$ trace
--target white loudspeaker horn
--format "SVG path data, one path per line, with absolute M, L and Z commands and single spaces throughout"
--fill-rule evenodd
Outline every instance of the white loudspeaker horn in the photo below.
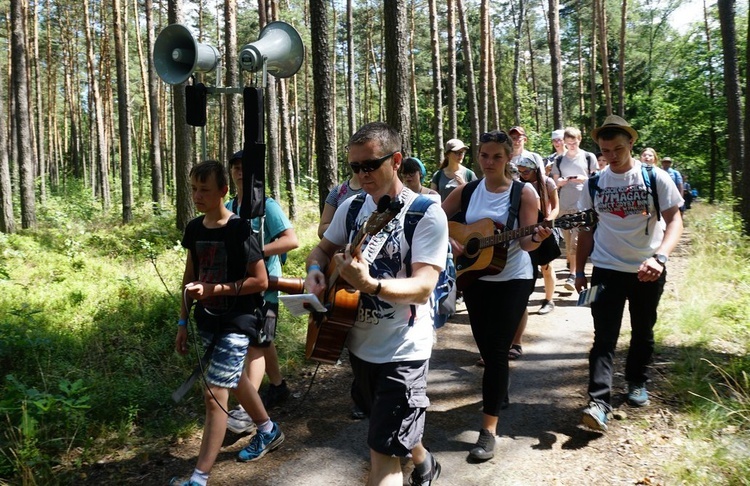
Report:
M 183 83 L 195 72 L 209 72 L 216 68 L 220 59 L 218 50 L 211 45 L 198 43 L 188 29 L 183 24 L 171 24 L 161 31 L 154 44 L 153 58 L 156 71 L 160 78 L 167 83 L 174 85 Z
M 292 26 L 282 21 L 276 21 L 268 24 L 261 31 L 258 40 L 242 47 L 239 54 L 240 67 L 245 71 L 256 72 L 262 69 L 265 59 L 267 72 L 279 78 L 289 78 L 298 72 L 304 59 L 304 46 L 298 31 Z

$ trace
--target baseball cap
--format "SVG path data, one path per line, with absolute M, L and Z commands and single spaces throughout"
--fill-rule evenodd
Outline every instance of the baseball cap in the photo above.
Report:
M 445 148 L 445 152 L 450 152 L 454 151 L 467 150 L 470 148 L 464 144 L 461 140 L 457 139 L 451 139 L 446 142 Z
M 557 129 L 559 130 L 554 130 L 551 134 L 551 140 L 563 140 L 564 138 L 564 130 L 562 129 Z
M 243 157 L 243 150 L 240 150 L 235 153 L 229 158 L 228 162 L 230 166 L 231 166 L 233 162 L 238 160 L 241 161 Z
M 673 163 L 673 160 L 669 157 L 663 157 L 661 160 L 661 162 L 666 163 Z
M 526 136 L 525 130 L 520 126 L 513 126 L 508 132 L 508 134 L 515 132 L 522 136 Z

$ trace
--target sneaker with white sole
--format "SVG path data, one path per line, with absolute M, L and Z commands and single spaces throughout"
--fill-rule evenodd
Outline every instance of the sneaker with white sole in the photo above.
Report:
M 423 475 L 420 475 L 415 468 L 412 473 L 409 479 L 409 486 L 431 486 L 439 478 L 441 471 L 441 465 L 434 456 L 430 453 L 429 458 L 431 461 L 431 467 L 430 471 Z
M 555 309 L 555 305 L 553 301 L 546 299 L 542 301 L 542 304 L 539 310 L 538 310 L 537 314 L 542 315 L 543 315 L 547 314 L 551 312 Z
M 564 284 L 564 288 L 567 290 L 571 291 L 575 291 L 575 278 L 573 275 L 569 275 Z
M 227 421 L 227 429 L 236 434 L 240 434 L 251 433 L 257 428 L 252 419 L 242 406 L 230 411 Z
M 594 401 L 591 401 L 587 407 L 582 411 L 582 424 L 595 431 L 606 432 L 608 429 L 607 422 L 609 417 L 609 413 L 605 406 Z
M 645 383 L 640 383 L 628 382 L 628 388 L 627 401 L 630 405 L 634 406 L 641 407 L 645 406 L 649 404 L 649 398 L 648 393 L 646 389 Z
M 284 440 L 285 436 L 278 426 L 274 421 L 271 432 L 264 433 L 258 430 L 251 440 L 249 445 L 240 451 L 237 459 L 242 462 L 252 462 L 260 459 L 266 454 L 278 448 Z

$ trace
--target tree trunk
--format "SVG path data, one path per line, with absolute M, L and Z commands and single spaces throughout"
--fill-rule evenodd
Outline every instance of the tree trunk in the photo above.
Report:
M 622 0 L 621 9 L 621 23 L 619 41 L 619 54 L 618 85 L 618 112 L 620 116 L 625 117 L 625 59 L 627 19 L 627 0 Z
M 727 157 L 730 163 L 732 194 L 735 199 L 735 212 L 740 215 L 742 206 L 739 200 L 743 194 L 741 184 L 743 160 L 743 149 L 744 145 L 742 128 L 741 99 L 739 84 L 739 75 L 737 53 L 737 42 L 735 22 L 735 0 L 717 0 L 718 6 L 724 63 L 724 74 L 725 92 L 727 100 Z M 743 224 L 748 224 L 750 220 L 745 220 Z
M 190 190 L 190 179 L 189 174 L 193 164 L 193 146 L 191 128 L 186 122 L 185 82 L 180 84 L 172 86 L 173 119 L 171 120 L 173 127 L 173 157 L 176 203 L 176 225 L 179 230 L 184 230 L 188 222 L 194 218 L 195 212 Z M 183 22 L 182 0 L 168 0 L 168 20 L 170 24 Z
M 405 0 L 384 0 L 385 67 L 386 103 L 386 121 L 402 136 L 402 151 L 406 154 L 411 154 L 411 139 L 409 85 L 407 47 L 407 12 Z
M 434 139 L 434 161 L 438 161 L 442 160 L 443 148 L 443 116 L 442 97 L 443 95 L 441 73 L 439 28 L 437 15 L 436 0 L 428 0 L 430 28 L 430 36 L 432 71 L 433 118 L 432 123 L 432 127 Z
M 29 91 L 25 74 L 27 70 L 26 41 L 26 30 L 23 11 L 25 7 L 25 2 L 11 2 L 11 47 L 13 96 L 15 113 L 14 120 L 17 149 L 17 158 L 20 172 L 22 228 L 35 228 L 37 223 L 36 218 L 33 151 L 30 137 L 31 129 L 31 123 L 29 111 Z
M 599 8 L 598 10 L 599 16 L 597 24 L 599 28 L 600 42 L 600 53 L 602 64 L 602 84 L 605 97 L 606 112 L 608 116 L 613 114 L 612 98 L 611 93 L 611 85 L 609 77 L 608 42 L 607 41 L 607 25 L 606 4 L 604 0 L 600 0 Z
M 578 76 L 577 82 L 578 88 L 578 115 L 581 121 L 586 117 L 585 105 L 585 98 L 584 73 L 583 42 L 583 24 L 581 15 L 579 14 L 576 21 L 577 29 L 577 42 Z M 563 125 L 555 125 L 556 128 L 560 128 Z M 593 58 L 596 56 L 590 56 Z
M 520 81 L 521 47 L 521 42 L 524 20 L 525 0 L 519 0 L 515 29 L 517 33 L 514 43 L 514 58 L 512 78 L 513 82 L 512 90 L 514 111 L 514 125 L 521 125 L 521 103 L 519 91 Z
M 410 138 L 415 141 L 416 147 L 412 147 L 412 155 L 417 154 L 422 154 L 421 134 L 419 119 L 419 100 L 417 84 L 416 63 L 415 30 L 415 7 L 413 2 L 410 11 L 410 26 L 409 45 L 410 43 L 408 58 L 409 56 L 411 70 L 410 77 L 411 84 L 410 85 L 412 96 L 412 112 L 413 116 L 411 121 L 411 125 L 413 133 L 410 134 Z
M 295 175 L 292 142 L 291 144 L 292 137 L 289 119 L 289 112 L 288 108 L 289 104 L 287 84 L 287 79 L 280 79 L 278 83 L 279 93 L 279 114 L 281 125 L 281 136 L 283 164 L 284 175 L 286 179 L 286 183 L 287 199 L 289 207 L 289 218 L 295 220 L 297 216 L 297 205 Z
M 94 51 L 94 46 L 91 21 L 89 15 L 89 0 L 83 0 L 84 18 L 84 29 L 86 38 L 87 60 L 89 85 L 94 113 L 92 122 L 95 128 L 96 141 L 96 147 L 92 157 L 92 172 L 96 170 L 96 175 L 93 179 L 96 183 L 95 191 L 101 197 L 102 207 L 106 210 L 110 207 L 109 170 L 108 150 L 104 107 L 95 63 L 96 57 Z
M 490 114 L 490 129 L 499 129 L 501 125 L 500 116 L 501 116 L 499 106 L 498 95 L 496 59 L 495 50 L 495 41 L 493 35 L 493 28 L 491 23 L 490 28 L 490 32 L 491 36 L 489 44 L 489 62 L 489 92 Z
M 162 176 L 162 160 L 160 112 L 159 110 L 161 89 L 153 61 L 153 56 L 149 55 L 147 59 L 148 67 L 148 85 L 147 96 L 149 100 L 150 123 L 149 156 L 151 164 L 151 198 L 153 209 L 157 215 L 161 212 L 162 195 L 164 191 L 164 184 Z M 144 0 L 144 6 L 147 34 L 148 52 L 152 53 L 155 40 L 155 29 L 152 14 L 153 0 Z
M 229 87 L 240 87 L 240 75 L 238 67 L 237 17 L 237 0 L 224 0 L 224 48 L 225 84 Z M 226 109 L 225 114 L 225 134 L 226 159 L 242 147 L 242 127 L 240 103 L 240 99 L 238 95 L 231 94 L 224 97 Z
M 13 212 L 13 198 L 8 154 L 8 150 L 0 150 L 0 232 L 5 233 L 14 233 L 16 225 Z M 4 85 L 0 83 L 0 147 L 8 147 L 7 126 L 5 112 L 4 93 L 2 93 Z
M 592 0 L 591 44 L 590 69 L 590 97 L 591 101 L 590 106 L 590 119 L 591 127 L 597 127 L 597 106 L 598 102 L 596 77 L 597 73 L 597 57 L 595 54 L 597 51 L 597 22 L 599 6 L 599 0 Z
M 329 191 L 337 184 L 337 162 L 334 155 L 335 133 L 335 127 L 331 113 L 334 108 L 334 101 L 332 97 L 332 79 L 331 72 L 333 68 L 330 63 L 329 31 L 327 5 L 326 0 L 310 0 L 311 42 L 311 52 L 313 56 L 313 81 L 315 116 L 315 145 L 317 158 L 316 163 L 318 172 L 319 209 L 322 213 L 324 203 Z
M 38 6 L 35 1 L 31 10 L 31 19 L 29 24 L 33 26 L 33 36 L 31 49 L 32 55 L 30 66 L 30 74 L 33 81 L 35 101 L 33 110 L 35 114 L 35 156 L 37 160 L 40 186 L 40 200 L 42 203 L 46 200 L 48 175 L 47 168 L 47 160 L 45 146 L 45 117 L 49 115 L 50 111 L 45 109 L 42 97 L 42 88 L 41 84 L 43 77 L 39 67 L 39 22 L 37 10 Z
M 476 88 L 471 45 L 468 29 L 467 21 L 463 6 L 463 0 L 456 0 L 456 7 L 458 14 L 462 39 L 462 47 L 465 60 L 467 88 L 467 93 L 471 133 L 471 146 L 472 160 L 474 164 L 478 164 L 478 159 L 479 139 L 480 133 L 476 92 Z
M 269 74 L 265 95 L 266 123 L 266 169 L 268 185 L 270 191 L 269 195 L 278 201 L 280 197 L 281 160 L 279 146 L 279 116 L 276 78 Z M 274 0 L 269 0 L 266 4 L 266 16 L 264 20 L 268 22 L 274 21 L 273 6 Z M 267 24 L 262 22 L 259 26 L 260 30 Z M 260 7 L 266 2 L 259 2 Z
M 479 129 L 480 132 L 486 132 L 488 127 L 487 114 L 489 113 L 488 92 L 489 68 L 489 43 L 491 43 L 489 29 L 489 0 L 481 0 L 480 5 L 480 57 L 478 105 Z
M 716 119 L 714 110 L 709 110 L 709 132 L 708 137 L 710 145 L 710 156 L 708 164 L 709 182 L 709 203 L 713 204 L 715 200 L 717 176 L 719 172 L 719 155 Z M 706 50 L 708 77 L 707 75 L 708 94 L 709 100 L 713 103 L 720 103 L 716 98 L 714 82 L 714 67 L 715 63 L 712 45 L 712 33 L 709 24 L 709 18 L 708 9 L 706 5 L 706 0 L 703 0 L 704 22 L 704 28 L 706 36 Z
M 113 14 L 113 31 L 115 43 L 115 55 L 117 75 L 118 122 L 120 146 L 122 201 L 122 217 L 123 223 L 131 223 L 133 216 L 132 212 L 133 200 L 132 190 L 131 143 L 128 70 L 127 55 L 128 48 L 126 38 L 127 30 L 123 24 L 122 8 L 119 0 L 112 0 Z
M 347 112 L 348 130 L 350 136 L 357 131 L 356 112 L 355 67 L 353 24 L 353 0 L 347 0 L 347 18 L 346 22 L 347 54 L 347 75 L 348 95 Z
M 563 84 L 562 59 L 560 37 L 559 0 L 549 0 L 549 10 L 548 14 L 550 27 L 549 32 L 549 47 L 552 79 L 551 81 L 553 113 L 552 126 L 557 129 L 564 126 L 563 111 Z
M 446 84 L 447 95 L 446 100 L 448 107 L 448 115 L 447 138 L 458 138 L 456 73 L 456 39 L 455 16 L 455 0 L 447 0 L 447 61 Z M 443 157 L 443 148 L 441 144 L 439 155 L 435 161 L 441 161 Z

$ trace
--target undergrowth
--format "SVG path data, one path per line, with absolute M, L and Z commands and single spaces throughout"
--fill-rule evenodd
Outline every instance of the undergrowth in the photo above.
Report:
M 741 234 L 740 224 L 727 207 L 713 207 L 697 203 L 687 214 L 686 221 L 691 234 L 687 273 L 684 280 L 677 283 L 677 295 L 666 299 L 666 310 L 660 314 L 657 338 L 663 348 L 673 348 L 676 356 L 668 378 L 674 395 L 689 418 L 685 428 L 690 440 L 681 451 L 680 458 L 673 466 L 670 475 L 683 484 L 750 484 L 750 359 L 747 355 L 750 343 L 750 241 Z

